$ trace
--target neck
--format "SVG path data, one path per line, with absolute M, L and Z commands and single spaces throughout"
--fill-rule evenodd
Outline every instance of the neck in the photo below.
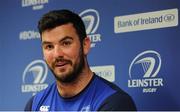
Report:
M 62 97 L 67 98 L 73 97 L 74 96 L 81 92 L 89 83 L 91 80 L 93 76 L 93 72 L 89 69 L 86 69 L 83 71 L 82 72 L 76 80 L 70 83 L 64 83 L 57 81 L 57 85 L 58 91 Z

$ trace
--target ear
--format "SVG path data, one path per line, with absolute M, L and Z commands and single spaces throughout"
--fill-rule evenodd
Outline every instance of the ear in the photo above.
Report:
M 84 55 L 87 55 L 90 50 L 91 44 L 90 38 L 88 37 L 86 37 L 83 41 L 83 47 Z

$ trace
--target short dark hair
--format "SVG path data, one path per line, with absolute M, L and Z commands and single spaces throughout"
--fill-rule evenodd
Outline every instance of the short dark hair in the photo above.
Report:
M 79 37 L 80 42 L 82 43 L 83 39 L 86 37 L 87 37 L 85 26 L 80 16 L 77 14 L 71 11 L 66 9 L 61 9 L 63 10 L 53 10 L 43 15 L 41 19 L 39 20 L 38 25 L 38 29 L 41 36 L 43 31 L 44 32 L 46 30 L 50 30 L 58 26 L 70 23 L 72 23 Z

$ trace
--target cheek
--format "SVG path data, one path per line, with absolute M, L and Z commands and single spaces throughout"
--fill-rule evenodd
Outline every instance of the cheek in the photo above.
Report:
M 77 52 L 74 52 L 72 59 L 73 59 L 74 63 L 77 63 L 81 60 L 79 59 L 83 57 L 80 55 L 83 55 L 81 51 Z M 76 49 L 76 51 L 77 51 L 77 50 Z M 80 52 L 81 52 L 81 53 L 80 54 Z
M 53 55 L 50 53 L 45 52 L 43 53 L 44 57 L 44 61 L 45 59 L 48 63 L 52 63 L 51 62 L 53 59 Z
M 68 53 L 72 55 L 68 55 L 72 57 L 70 58 L 77 59 L 78 59 L 80 55 L 79 54 L 79 49 L 75 48 Z

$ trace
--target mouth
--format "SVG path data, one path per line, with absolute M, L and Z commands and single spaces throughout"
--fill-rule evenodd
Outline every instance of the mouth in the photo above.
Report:
M 59 59 L 56 59 L 52 66 L 53 66 L 54 70 L 56 68 L 61 69 L 65 69 L 65 68 L 69 63 L 71 65 L 72 64 L 70 60 L 66 60 L 61 58 L 57 58 Z
M 65 66 L 69 63 L 66 62 L 59 62 L 55 64 L 55 68 L 56 67 L 60 68 Z

